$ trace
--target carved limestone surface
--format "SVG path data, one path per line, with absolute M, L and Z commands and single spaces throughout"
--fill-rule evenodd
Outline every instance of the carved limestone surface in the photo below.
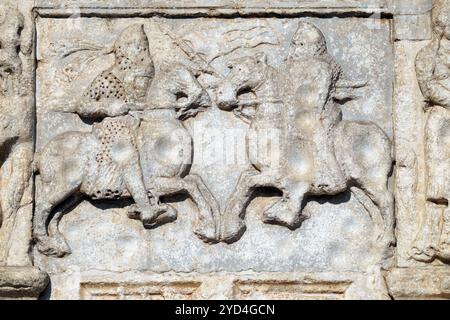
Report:
M 32 215 L 33 200 L 32 195 L 32 175 L 34 112 L 34 74 L 33 41 L 34 28 L 31 19 L 31 12 L 22 13 L 23 6 L 11 1 L 3 1 L 0 5 L 0 299 L 36 299 L 49 283 L 48 275 L 32 265 L 31 249 Z
M 426 191 L 427 211 L 416 244 L 413 249 L 413 258 L 423 261 L 431 261 L 436 258 L 446 261 L 450 260 L 449 241 L 450 224 L 448 224 L 450 189 L 450 1 L 435 1 L 432 13 L 432 22 L 433 34 L 432 41 L 418 53 L 416 61 L 416 72 L 421 91 L 426 100 L 425 113 L 426 120 L 425 127 L 425 147 Z
M 64 208 L 59 208 L 57 219 L 79 201 L 79 196 L 83 194 L 94 200 L 132 198 L 135 203 L 128 208 L 128 217 L 140 219 L 146 228 L 153 228 L 176 219 L 178 213 L 171 206 L 160 202 L 161 197 L 178 193 L 188 193 L 200 209 L 195 233 L 208 242 L 217 238 L 214 218 L 219 214 L 215 199 L 198 176 L 189 175 L 189 167 L 192 157 L 192 139 L 181 123 L 181 119 L 194 115 L 202 108 L 210 107 L 209 96 L 190 72 L 181 66 L 176 66 L 171 70 L 160 70 L 161 75 L 155 76 L 155 69 L 149 50 L 149 42 L 142 24 L 127 27 L 119 36 L 111 50 L 114 57 L 114 64 L 95 78 L 78 101 L 74 101 L 74 112 L 81 117 L 95 119 L 91 132 L 68 132 L 54 137 L 41 150 L 35 160 L 39 174 L 41 198 L 37 201 L 34 222 L 34 234 L 41 253 L 62 256 L 71 252 L 56 224 L 54 234 L 48 235 L 47 222 L 53 210 L 63 204 Z
M 30 81 L 30 76 L 25 73 L 23 66 L 27 59 L 26 55 L 30 54 L 30 43 L 24 43 L 26 37 L 23 33 L 24 25 L 24 17 L 14 6 L 2 5 L 0 9 L 0 114 L 0 144 L 2 172 L 2 189 L 0 223 L 10 217 L 19 208 L 25 188 L 31 175 L 27 173 L 32 155 L 30 151 L 26 156 L 23 149 L 26 143 L 30 148 L 32 131 L 32 113 L 30 96 L 32 93 L 28 91 L 32 88 L 26 84 Z M 15 176 L 9 176 L 7 167 L 11 170 L 11 161 L 16 161 Z M 28 155 L 28 159 L 23 158 Z
M 450 237 L 450 0 L 323 1 L 289 0 L 214 1 L 198 0 L 157 2 L 144 0 L 107 1 L 3 0 L 0 5 L 0 299 L 360 299 L 449 298 Z
M 37 130 L 34 169 L 36 182 L 34 220 L 35 264 L 53 274 L 63 273 L 74 266 L 86 271 L 92 268 L 119 271 L 135 270 L 188 272 L 241 271 L 249 269 L 264 272 L 302 271 L 306 269 L 366 272 L 371 267 L 388 268 L 394 260 L 394 219 L 392 190 L 387 187 L 392 169 L 392 123 L 389 117 L 391 84 L 372 73 L 352 68 L 353 54 L 377 61 L 365 66 L 392 78 L 389 50 L 378 41 L 355 35 L 372 33 L 369 21 L 335 21 L 320 18 L 294 19 L 253 18 L 224 20 L 209 18 L 176 19 L 155 17 L 107 20 L 78 17 L 75 27 L 63 19 L 42 16 L 37 19 Z M 389 40 L 389 24 L 383 20 L 377 38 Z M 355 36 L 335 37 L 332 33 L 337 22 L 343 33 L 352 31 Z
M 288 56 L 284 64 L 277 70 L 268 65 L 265 56 L 247 57 L 230 62 L 231 71 L 218 89 L 218 104 L 222 109 L 229 110 L 254 103 L 255 113 L 251 118 L 248 140 L 248 156 L 254 168 L 243 173 L 224 213 L 222 239 L 227 242 L 237 241 L 244 229 L 243 215 L 255 189 L 263 187 L 277 188 L 283 193 L 282 197 L 263 212 L 263 222 L 285 226 L 295 230 L 307 216 L 301 213 L 307 196 L 335 195 L 352 188 L 360 188 L 378 208 L 383 221 L 378 238 L 387 249 L 395 244 L 394 235 L 394 198 L 386 186 L 393 162 L 390 140 L 380 127 L 370 122 L 343 121 L 339 100 L 352 99 L 351 90 L 361 85 L 342 79 L 342 70 L 327 52 L 326 40 L 321 31 L 311 23 L 300 22 L 292 38 Z M 243 90 L 252 92 L 255 96 L 254 101 L 239 100 L 239 95 Z M 275 145 L 279 150 L 271 150 Z

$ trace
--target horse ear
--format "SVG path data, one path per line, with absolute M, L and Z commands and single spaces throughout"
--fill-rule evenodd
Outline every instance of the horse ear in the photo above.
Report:
M 260 52 L 258 53 L 257 53 L 255 57 L 258 62 L 267 63 L 267 56 L 264 52 Z

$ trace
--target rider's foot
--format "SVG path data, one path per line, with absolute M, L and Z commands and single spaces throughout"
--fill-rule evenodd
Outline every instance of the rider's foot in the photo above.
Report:
M 61 238 L 55 238 L 46 236 L 44 237 L 39 237 L 37 243 L 37 247 L 40 252 L 46 255 L 51 256 L 58 257 L 60 258 L 65 256 L 71 254 L 71 250 L 69 246 L 65 240 Z
M 303 216 L 298 212 L 289 206 L 288 200 L 284 199 L 280 199 L 263 212 L 263 222 L 269 224 L 274 224 L 286 227 L 292 230 L 297 229 L 301 224 L 301 222 L 307 218 Z
M 176 220 L 178 215 L 177 210 L 171 206 L 165 204 L 161 206 L 161 209 L 163 209 L 162 213 L 159 215 L 157 217 L 153 224 L 148 228 L 155 228 L 165 224 L 170 223 Z
M 225 219 L 222 223 L 222 226 L 220 234 L 220 241 L 231 244 L 237 241 L 241 238 L 244 233 L 246 229 L 245 221 L 237 215 L 227 215 L 229 219 Z
M 220 241 L 220 237 L 217 230 L 216 229 L 215 223 L 213 219 L 199 218 L 196 224 L 194 229 L 194 233 L 202 240 L 207 243 L 216 243 Z
M 157 227 L 159 225 L 158 220 L 159 217 L 162 216 L 168 212 L 169 208 L 169 206 L 165 204 L 158 204 L 143 209 L 140 213 L 140 219 L 142 222 L 145 228 L 149 229 Z

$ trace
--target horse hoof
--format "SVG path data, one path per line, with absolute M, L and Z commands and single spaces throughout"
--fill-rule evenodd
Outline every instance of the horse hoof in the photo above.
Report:
M 161 204 L 163 205 L 158 205 L 142 211 L 140 214 L 140 220 L 142 221 L 144 228 L 148 229 L 152 229 L 158 227 L 164 221 L 172 215 L 173 216 L 174 209 L 165 204 Z
M 381 243 L 385 248 L 394 247 L 396 246 L 396 240 L 393 234 L 393 231 L 384 231 L 377 237 L 377 241 Z
M 217 234 L 216 229 L 214 222 L 208 221 L 205 219 L 203 219 L 199 221 L 195 227 L 194 232 L 200 239 L 206 243 L 216 243 L 220 240 Z
M 411 250 L 410 255 L 414 260 L 427 263 L 432 262 L 435 258 L 436 253 L 434 249 L 428 247 L 425 249 L 421 250 L 416 247 L 415 247 Z
M 72 253 L 72 252 L 69 246 L 64 239 L 56 239 L 48 238 L 44 240 L 39 240 L 37 244 L 38 251 L 48 256 L 52 256 L 56 257 L 61 258 Z
M 305 218 L 304 216 L 302 220 L 302 216 L 294 211 L 295 210 L 290 209 L 288 203 L 283 198 L 268 208 L 263 214 L 263 222 L 269 224 L 279 225 L 294 230 L 298 228 Z
M 158 227 L 165 224 L 173 222 L 177 219 L 178 215 L 177 211 L 173 207 L 169 205 L 165 205 L 164 207 L 164 211 L 160 214 L 157 217 L 153 224 L 152 228 Z
M 244 220 L 239 218 L 237 218 L 230 221 L 226 221 L 223 223 L 220 238 L 221 241 L 230 244 L 235 242 L 239 240 L 245 232 L 246 230 L 246 226 Z
M 138 220 L 140 219 L 140 213 L 141 213 L 137 206 L 137 205 L 134 204 L 130 206 L 127 212 L 127 215 L 129 219 Z

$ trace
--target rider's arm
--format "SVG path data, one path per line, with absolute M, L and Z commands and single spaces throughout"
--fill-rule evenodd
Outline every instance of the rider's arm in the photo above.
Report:
M 94 117 L 112 117 L 127 114 L 130 109 L 130 106 L 124 102 L 116 99 L 110 99 L 97 101 L 89 99 L 82 99 L 82 101 L 78 104 L 76 109 L 76 113 L 82 117 L 87 117 L 85 118 Z
M 330 100 L 330 96 L 333 85 L 333 71 L 329 63 L 323 63 L 318 69 L 318 73 L 315 84 L 317 89 L 317 103 L 318 111 L 322 111 L 325 110 L 326 106 Z
M 436 53 L 437 44 L 432 44 L 431 44 L 420 51 L 416 59 L 416 72 L 420 88 L 424 97 L 433 105 L 440 105 L 450 110 L 450 88 L 442 84 L 445 79 L 438 79 L 435 74 L 436 66 Z

